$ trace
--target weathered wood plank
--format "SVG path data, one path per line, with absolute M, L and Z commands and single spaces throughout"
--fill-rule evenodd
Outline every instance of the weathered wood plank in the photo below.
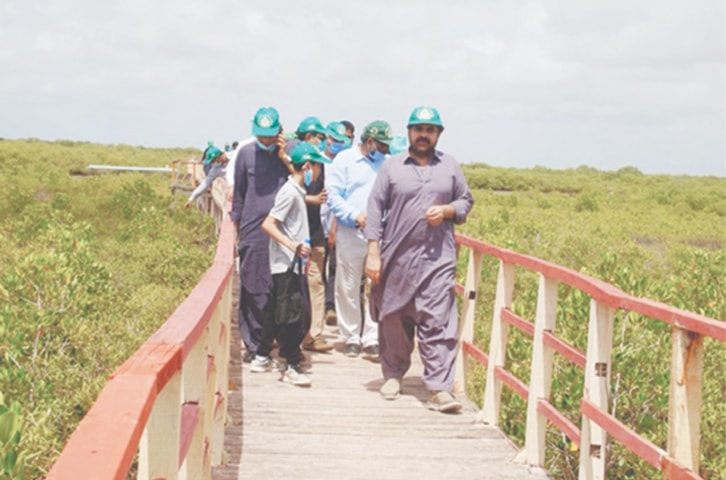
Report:
M 304 389 L 281 382 L 279 373 L 252 374 L 247 365 L 241 366 L 238 330 L 234 324 L 230 368 L 229 414 L 225 443 L 225 464 L 214 468 L 213 479 L 230 480 L 272 478 L 369 480 L 373 478 L 388 479 L 516 479 L 531 480 L 548 478 L 544 471 L 512 462 L 517 451 L 498 429 L 475 422 L 477 408 L 466 403 L 462 414 L 446 415 L 428 410 L 422 405 L 429 395 L 420 380 L 422 368 L 417 358 L 403 384 L 401 397 L 394 401 L 384 401 L 377 392 L 382 383 L 380 365 L 359 358 L 347 358 L 338 350 L 330 354 L 314 354 L 309 357 L 312 387 Z M 335 341 L 333 330 L 327 330 L 328 340 Z

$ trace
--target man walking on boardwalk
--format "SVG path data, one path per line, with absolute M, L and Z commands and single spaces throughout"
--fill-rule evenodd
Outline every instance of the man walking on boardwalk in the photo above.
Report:
M 339 153 L 329 172 L 326 172 L 326 187 L 328 191 L 328 204 L 337 220 L 335 297 L 337 321 L 341 338 L 345 344 L 344 351 L 345 356 L 356 357 L 361 354 L 361 346 L 364 358 L 377 361 L 379 348 L 378 341 L 377 324 L 371 321 L 368 307 L 361 313 L 361 280 L 364 270 L 367 248 L 362 229 L 366 226 L 368 197 L 376 178 L 376 174 L 385 162 L 389 143 L 392 137 L 390 125 L 386 121 L 377 120 L 367 125 L 364 129 L 359 145 Z
M 457 412 L 463 407 L 452 394 L 457 343 L 458 315 L 454 287 L 457 261 L 454 236 L 454 225 L 463 223 L 473 204 L 473 199 L 459 165 L 453 157 L 434 149 L 444 128 L 437 110 L 430 107 L 417 107 L 411 114 L 408 124 L 409 150 L 388 159 L 380 169 L 368 201 L 366 226 L 364 232 L 368 242 L 366 273 L 373 283 L 371 290 L 371 315 L 378 323 L 382 373 L 385 380 L 380 392 L 384 399 L 393 400 L 399 396 L 403 376 L 409 370 L 416 332 L 421 359 L 424 366 L 423 381 L 431 395 L 426 407 L 443 412 Z
M 243 358 L 245 362 L 250 362 L 254 356 L 259 345 L 262 326 L 265 322 L 265 317 L 271 314 L 270 296 L 272 289 L 272 280 L 269 258 L 269 249 L 270 237 L 262 231 L 261 226 L 273 205 L 276 194 L 287 180 L 289 170 L 283 158 L 287 158 L 286 152 L 280 152 L 285 146 L 277 110 L 270 107 L 262 107 L 256 113 L 253 120 L 252 133 L 256 140 L 240 149 L 235 160 L 235 176 L 233 202 L 231 217 L 238 229 L 239 237 L 238 249 L 239 255 L 240 288 L 239 309 L 239 328 L 246 351 Z

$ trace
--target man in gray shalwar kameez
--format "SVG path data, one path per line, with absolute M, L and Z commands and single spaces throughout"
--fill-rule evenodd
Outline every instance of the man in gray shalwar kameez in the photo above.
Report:
M 368 218 L 365 230 L 368 246 L 366 273 L 373 283 L 371 290 L 371 315 L 379 324 L 379 343 L 382 371 L 385 382 L 380 391 L 383 397 L 392 400 L 399 396 L 402 378 L 409 368 L 416 332 L 422 362 L 424 366 L 423 382 L 432 395 L 426 407 L 443 412 L 459 411 L 462 405 L 452 395 L 457 344 L 458 315 L 454 289 L 457 257 L 454 236 L 454 224 L 463 223 L 473 204 L 473 199 L 460 167 L 454 158 L 435 149 L 443 127 L 438 112 L 430 107 L 417 107 L 408 122 L 409 150 L 388 159 L 380 169 L 368 201 Z

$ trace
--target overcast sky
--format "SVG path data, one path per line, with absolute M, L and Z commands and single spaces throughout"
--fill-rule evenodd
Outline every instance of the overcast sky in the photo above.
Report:
M 203 147 L 208 139 L 220 144 L 249 137 L 253 113 L 259 106 L 276 106 L 286 130 L 293 130 L 304 116 L 317 115 L 324 121 L 351 119 L 359 131 L 367 122 L 381 118 L 391 123 L 395 133 L 403 133 L 411 108 L 425 104 L 439 108 L 446 129 L 438 146 L 464 162 L 483 162 L 495 166 L 528 168 L 538 165 L 559 169 L 588 165 L 605 171 L 633 165 L 643 172 L 726 176 L 726 3 L 722 0 L 458 0 L 275 1 L 193 0 L 0 0 L 0 137 L 80 140 L 113 144 Z

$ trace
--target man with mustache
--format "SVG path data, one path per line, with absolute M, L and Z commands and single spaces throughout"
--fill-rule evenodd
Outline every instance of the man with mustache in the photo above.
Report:
M 454 236 L 454 225 L 463 223 L 473 204 L 473 199 L 459 165 L 453 157 L 435 149 L 444 128 L 437 109 L 423 106 L 413 110 L 408 123 L 409 149 L 388 159 L 380 169 L 368 200 L 367 219 L 364 233 L 369 242 L 365 273 L 373 283 L 371 290 L 371 312 L 379 327 L 379 352 L 384 383 L 379 392 L 384 399 L 393 400 L 400 395 L 402 378 L 410 366 L 415 333 L 424 370 L 422 379 L 431 395 L 426 407 L 441 412 L 458 412 L 463 406 L 452 394 L 457 343 L 458 315 L 454 289 L 457 257 Z

